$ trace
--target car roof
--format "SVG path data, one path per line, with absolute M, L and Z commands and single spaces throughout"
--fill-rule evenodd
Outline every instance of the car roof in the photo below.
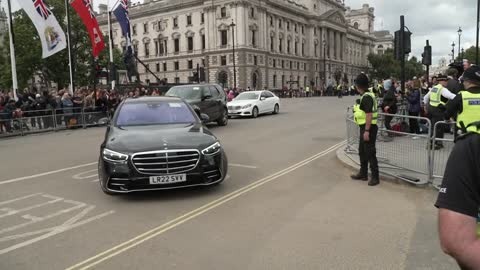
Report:
M 187 85 L 177 85 L 172 87 L 172 88 L 179 87 L 192 87 L 207 86 L 220 86 L 216 84 L 189 84 Z
M 258 90 L 256 91 L 246 91 L 241 93 L 241 94 L 246 93 L 251 93 L 260 94 L 266 90 Z
M 178 101 L 182 101 L 182 99 L 177 97 L 171 97 L 157 96 L 153 97 L 149 96 L 142 96 L 144 97 L 131 98 L 127 98 L 125 101 L 125 103 L 135 103 L 154 102 L 161 102 Z

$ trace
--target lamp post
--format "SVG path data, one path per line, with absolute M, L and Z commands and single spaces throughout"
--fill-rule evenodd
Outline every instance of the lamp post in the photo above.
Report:
M 460 26 L 459 29 L 457 32 L 459 37 L 458 50 L 458 55 L 460 59 L 461 56 L 461 40 L 462 30 Z
M 451 45 L 452 47 L 452 55 L 451 53 L 452 57 L 452 63 L 455 62 L 455 52 L 454 54 L 455 50 L 455 44 L 453 41 Z
M 480 25 L 479 27 L 480 21 L 480 0 L 478 0 L 477 5 L 477 20 L 476 37 L 476 65 L 479 65 L 479 39 Z
M 236 90 L 236 73 L 235 48 L 235 27 L 236 25 L 232 19 L 232 24 L 231 22 L 230 26 L 232 30 L 232 43 L 233 61 L 233 69 L 234 85 L 233 89 Z
M 461 58 L 463 59 L 464 57 L 464 48 L 462 48 L 461 53 Z M 463 61 L 463 60 L 462 60 L 462 61 Z
M 324 73 L 323 75 L 324 85 L 324 89 L 325 91 L 327 86 L 326 73 L 326 49 L 327 43 L 325 39 L 323 41 L 323 59 L 324 65 L 323 69 Z

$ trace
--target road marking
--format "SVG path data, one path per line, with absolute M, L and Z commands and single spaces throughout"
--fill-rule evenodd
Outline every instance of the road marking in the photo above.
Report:
M 36 194 L 32 194 L 25 196 L 13 199 L 1 202 L 0 201 L 0 205 L 8 204 L 13 202 L 18 201 L 29 198 L 43 194 L 41 193 L 34 193 Z
M 259 167 L 249 165 L 237 164 L 233 163 L 229 163 L 228 165 L 234 167 L 248 168 L 251 169 L 256 169 Z
M 248 185 L 200 207 L 174 219 L 157 227 L 109 249 L 70 267 L 66 270 L 82 269 L 83 270 L 91 268 L 101 263 L 142 243 L 166 232 L 190 220 L 222 205 L 236 198 L 285 175 L 307 165 L 316 160 L 332 152 L 333 152 L 345 143 L 345 140 L 321 152 L 302 161 L 276 173 L 256 181 Z
M 84 174 L 88 174 L 93 172 L 97 172 L 99 170 L 95 169 L 93 170 L 91 170 L 79 173 L 73 176 L 72 178 L 79 180 L 81 180 L 89 178 L 96 177 L 98 175 L 97 173 L 89 175 L 84 176 L 86 175 Z
M 0 181 L 0 185 L 17 182 L 21 181 L 35 178 L 49 175 L 57 173 L 84 167 L 95 165 L 98 163 L 96 162 L 92 162 L 94 163 L 90 163 L 74 166 L 65 168 L 57 170 L 51 171 L 33 175 L 16 178 L 5 180 Z

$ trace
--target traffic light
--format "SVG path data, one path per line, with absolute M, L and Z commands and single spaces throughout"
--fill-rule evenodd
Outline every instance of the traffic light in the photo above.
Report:
M 401 59 L 405 57 L 401 55 L 401 31 L 400 30 L 395 32 L 394 43 L 394 55 L 396 60 L 403 60 Z M 413 33 L 409 32 L 403 31 L 403 37 L 404 53 L 408 55 L 411 51 L 411 34 Z
M 422 64 L 429 66 L 432 64 L 432 47 L 428 45 L 424 47 L 424 53 L 422 53 Z

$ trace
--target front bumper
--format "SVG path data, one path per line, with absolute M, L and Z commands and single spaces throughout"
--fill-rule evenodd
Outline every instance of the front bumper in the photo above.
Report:
M 245 109 L 228 109 L 228 112 L 229 116 L 251 116 L 252 114 L 252 107 Z
M 222 151 L 218 154 L 210 157 L 202 155 L 198 164 L 195 168 L 186 172 L 186 181 L 180 183 L 158 184 L 150 184 L 149 180 L 150 176 L 159 176 L 139 173 L 134 167 L 130 161 L 124 164 L 111 163 L 101 159 L 102 164 L 99 168 L 100 181 L 106 190 L 113 193 L 128 193 L 142 191 L 163 190 L 183 188 L 198 186 L 210 186 L 222 182 L 225 178 L 227 173 L 228 163 L 225 153 Z

